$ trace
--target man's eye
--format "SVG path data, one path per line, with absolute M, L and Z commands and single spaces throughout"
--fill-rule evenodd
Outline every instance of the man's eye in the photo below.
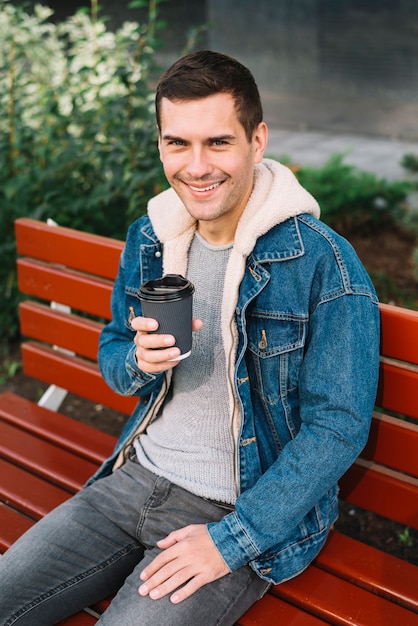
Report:
M 228 143 L 224 140 L 218 139 L 220 140 L 215 140 L 213 141 L 213 145 L 218 146 L 223 146 L 227 144 Z

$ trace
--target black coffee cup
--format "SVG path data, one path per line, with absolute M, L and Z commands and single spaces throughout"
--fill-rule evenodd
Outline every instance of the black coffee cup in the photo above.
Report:
M 192 298 L 194 291 L 194 285 L 182 276 L 175 274 L 167 274 L 161 278 L 148 281 L 142 284 L 139 290 L 139 295 L 144 316 L 158 320 L 159 327 L 155 332 L 159 334 L 169 334 L 175 336 L 175 346 L 180 349 L 180 356 L 174 360 L 183 359 L 190 355 L 192 344 Z

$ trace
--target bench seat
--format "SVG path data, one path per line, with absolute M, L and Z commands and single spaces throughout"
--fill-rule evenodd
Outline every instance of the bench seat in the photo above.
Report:
M 69 229 L 48 226 L 35 220 L 19 219 L 16 224 L 18 252 L 23 256 L 18 261 L 20 290 L 32 297 L 20 305 L 21 334 L 27 337 L 22 344 L 23 368 L 27 374 L 125 414 L 132 411 L 138 399 L 119 396 L 110 390 L 101 378 L 96 361 L 98 336 L 104 321 L 109 318 L 109 297 L 123 243 Z M 239 626 L 318 626 L 327 624 L 365 626 L 418 626 L 418 567 L 332 530 L 323 550 L 311 566 L 298 577 L 274 587 L 239 620 Z M 37 520 L 77 491 L 110 453 L 115 443 L 114 437 L 7 391 L 0 395 L 0 552 L 4 551 Z M 418 313 L 383 303 L 380 307 L 382 322 L 381 362 L 379 390 L 368 443 L 361 456 L 340 481 L 342 499 L 411 528 L 418 528 Z M 93 625 L 108 604 L 109 599 L 63 622 L 75 626 Z M 63 307 L 49 307 L 51 301 L 63 303 Z
M 115 438 L 65 416 L 41 407 L 28 400 L 9 392 L 0 395 L 0 494 L 3 504 L 0 508 L 0 546 L 3 551 L 35 521 L 69 497 L 79 488 L 110 452 L 115 442 Z M 378 608 L 384 613 L 387 624 L 418 624 L 418 614 L 415 621 L 407 622 L 411 614 L 404 609 L 417 610 L 418 568 L 408 563 L 333 531 L 314 565 L 300 576 L 272 589 L 275 621 L 270 621 L 268 606 L 272 601 L 269 595 L 260 602 L 266 605 L 266 622 L 251 621 L 251 612 L 240 624 L 273 624 L 298 611 L 297 607 L 305 607 L 307 599 L 312 598 L 311 614 L 312 620 L 304 623 L 315 624 L 328 623 L 345 624 L 356 606 L 357 626 L 375 625 L 375 612 Z M 43 467 L 36 469 L 36 452 L 44 456 Z M 74 466 L 84 462 L 82 471 L 74 475 Z M 25 451 L 31 450 L 30 460 L 21 461 Z M 94 617 L 88 614 L 86 624 L 94 623 Z M 26 438 L 22 445 L 22 434 Z

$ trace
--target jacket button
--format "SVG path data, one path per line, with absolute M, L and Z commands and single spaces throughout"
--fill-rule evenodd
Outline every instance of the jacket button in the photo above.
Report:
M 161 252 L 160 251 L 156 251 L 155 253 L 155 257 L 158 258 L 162 257 L 161 256 Z

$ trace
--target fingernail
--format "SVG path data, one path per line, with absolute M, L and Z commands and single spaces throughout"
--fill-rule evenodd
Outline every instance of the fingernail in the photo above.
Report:
M 143 596 L 146 596 L 148 592 L 146 585 L 141 585 L 138 590 L 138 593 Z
M 177 603 L 181 600 L 180 599 L 178 595 L 177 594 L 173 594 L 175 595 L 172 595 L 170 599 L 172 603 L 176 604 Z

